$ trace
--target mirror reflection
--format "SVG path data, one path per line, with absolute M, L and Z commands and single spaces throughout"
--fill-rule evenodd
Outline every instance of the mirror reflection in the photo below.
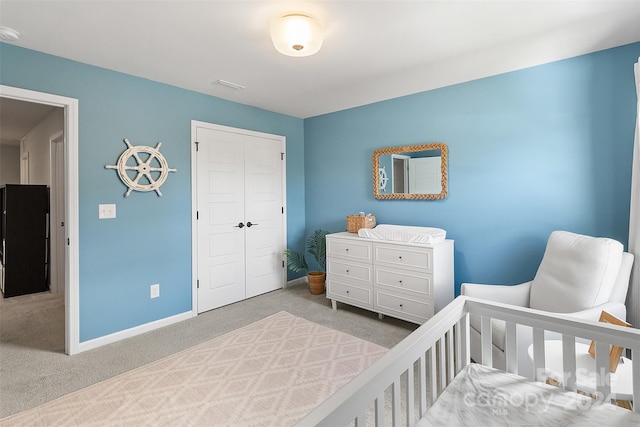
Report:
M 385 148 L 374 151 L 373 159 L 374 196 L 379 199 L 441 199 L 447 196 L 447 144 L 435 143 L 411 146 Z

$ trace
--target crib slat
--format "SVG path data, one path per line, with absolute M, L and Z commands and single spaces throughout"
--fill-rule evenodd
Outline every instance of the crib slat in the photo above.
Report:
M 491 367 L 493 366 L 492 359 L 492 336 L 491 319 L 486 316 L 481 316 L 481 353 L 482 357 L 481 364 Z
M 385 394 L 383 390 L 377 397 L 375 401 L 375 426 L 384 426 L 385 410 Z
M 576 367 L 575 344 L 575 337 L 570 335 L 562 335 L 563 374 L 563 389 L 575 392 L 577 390 L 576 381 Z
M 438 362 L 439 370 L 439 377 L 440 383 L 439 381 L 440 388 L 439 386 L 438 396 L 445 389 L 447 385 L 446 376 L 446 361 L 445 348 L 446 344 L 444 335 L 438 340 L 439 358 Z
M 533 346 L 534 364 L 533 362 L 534 369 L 533 376 L 527 375 L 526 376 L 537 381 L 543 381 L 545 366 L 545 359 L 544 336 L 544 330 L 537 328 L 533 328 Z
M 413 364 L 411 364 L 407 372 L 407 396 L 406 398 L 407 426 L 412 426 L 415 422 L 415 400 L 414 375 L 415 373 Z
M 446 350 L 447 356 L 447 386 L 451 382 L 455 375 L 454 370 L 454 358 L 455 354 L 454 349 L 454 330 L 452 326 L 447 335 L 447 346 Z
M 596 350 L 596 373 L 598 398 L 602 397 L 605 403 L 610 403 L 610 397 L 611 393 L 610 386 L 610 370 L 609 347 L 608 343 L 599 341 L 596 341 L 595 352 Z
M 640 414 L 640 363 L 633 363 L 632 368 L 632 375 L 633 397 L 633 411 Z M 633 361 L 640 361 L 640 350 L 635 350 L 635 349 L 631 351 L 631 356 Z
M 400 405 L 401 401 L 400 390 L 401 385 L 400 378 L 396 378 L 393 383 L 392 396 L 392 405 L 393 411 L 392 426 L 401 426 L 400 415 Z
M 465 313 L 465 315 L 459 322 L 461 326 L 460 331 L 460 343 L 461 341 L 460 352 L 461 362 L 458 366 L 458 372 L 460 372 L 466 365 L 470 363 L 470 323 L 469 315 Z
M 420 395 L 420 418 L 423 417 L 427 410 L 427 398 L 426 394 L 427 390 L 426 383 L 427 376 L 426 369 L 426 362 L 425 353 L 423 352 L 420 356 L 418 367 L 419 371 L 418 375 Z
M 518 367 L 518 355 L 516 341 L 516 324 L 512 322 L 506 322 L 505 331 L 505 350 L 506 368 L 506 372 L 516 374 Z
M 462 350 L 461 339 L 462 341 L 461 334 L 462 325 L 460 320 L 454 326 L 454 377 L 459 372 L 462 361 L 461 348 Z
M 431 392 L 431 406 L 435 402 L 439 394 L 437 390 L 437 369 L 436 362 L 435 345 L 429 349 L 430 361 L 430 374 L 431 388 L 430 386 Z

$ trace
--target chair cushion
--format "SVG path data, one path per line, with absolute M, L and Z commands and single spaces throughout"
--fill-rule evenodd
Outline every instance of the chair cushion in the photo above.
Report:
M 607 302 L 610 296 L 620 268 L 623 250 L 622 244 L 615 240 L 607 238 L 599 238 L 562 231 L 554 231 L 550 235 L 542 261 L 531 285 L 530 306 L 532 308 L 554 312 L 568 313 L 583 310 Z

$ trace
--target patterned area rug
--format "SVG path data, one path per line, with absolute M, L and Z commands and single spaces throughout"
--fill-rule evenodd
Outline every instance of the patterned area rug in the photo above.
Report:
M 293 424 L 384 354 L 387 349 L 363 340 L 308 321 L 285 312 L 280 312 L 259 321 L 168 357 L 62 397 L 24 412 L 0 420 L 0 426 L 104 426 L 108 425 L 211 426 L 284 426 Z

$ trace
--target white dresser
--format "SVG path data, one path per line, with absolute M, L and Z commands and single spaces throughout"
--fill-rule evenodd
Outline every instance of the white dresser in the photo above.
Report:
M 426 321 L 451 301 L 454 296 L 453 240 L 447 240 L 431 245 L 406 243 L 364 238 L 352 233 L 343 232 L 327 235 L 327 275 L 326 280 L 327 298 L 331 299 L 333 309 L 337 309 L 337 301 L 377 312 L 380 316 L 387 315 L 420 324 Z

